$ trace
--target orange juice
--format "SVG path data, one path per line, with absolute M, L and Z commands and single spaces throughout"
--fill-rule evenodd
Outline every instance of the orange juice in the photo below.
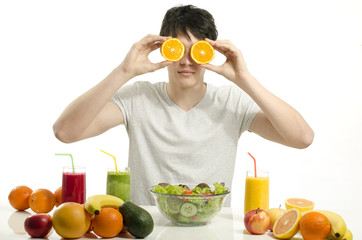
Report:
M 247 171 L 247 174 L 245 184 L 245 193 L 244 210 L 244 214 L 251 210 L 259 208 L 265 210 L 266 212 L 269 208 L 269 173 L 265 171 L 261 171 L 257 173 L 257 177 L 255 179 L 254 172 L 252 171 Z

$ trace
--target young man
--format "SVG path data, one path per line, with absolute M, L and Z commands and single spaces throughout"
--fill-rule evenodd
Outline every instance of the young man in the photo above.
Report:
M 152 204 L 153 200 L 147 189 L 151 186 L 161 182 L 190 184 L 204 182 L 208 183 L 225 182 L 227 186 L 231 187 L 238 141 L 241 134 L 247 130 L 255 133 L 269 140 L 297 148 L 305 148 L 311 144 L 314 136 L 313 131 L 298 112 L 264 88 L 249 72 L 241 52 L 229 41 L 216 40 L 217 32 L 213 17 L 206 11 L 189 5 L 172 8 L 166 14 L 162 24 L 160 35 L 148 35 L 133 45 L 123 62 L 110 73 L 105 79 L 71 103 L 54 124 L 54 133 L 61 142 L 70 143 L 98 135 L 120 124 L 125 124 L 129 137 L 129 164 L 131 171 L 132 201 L 138 204 Z M 186 49 L 184 56 L 179 62 L 169 62 L 151 63 L 148 58 L 149 54 L 160 47 L 168 36 L 177 37 L 182 41 Z M 190 49 L 193 43 L 205 38 L 216 50 L 225 55 L 227 61 L 219 67 L 211 64 L 199 65 L 190 58 Z M 168 82 L 151 83 L 143 81 L 125 85 L 133 77 L 157 70 L 168 66 Z M 218 88 L 204 82 L 204 70 L 212 70 L 235 84 Z M 230 206 L 230 197 L 225 204 Z

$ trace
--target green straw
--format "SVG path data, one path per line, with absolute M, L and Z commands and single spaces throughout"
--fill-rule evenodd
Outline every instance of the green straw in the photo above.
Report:
M 117 168 L 116 157 L 108 153 L 103 150 L 99 150 L 102 152 L 114 158 L 115 165 L 115 169 L 117 173 L 118 172 Z
M 57 153 L 54 155 L 59 156 L 70 156 L 72 164 L 72 169 L 74 174 L 75 172 L 74 165 L 74 161 L 72 155 L 70 154 L 64 153 L 66 154 L 61 153 Z

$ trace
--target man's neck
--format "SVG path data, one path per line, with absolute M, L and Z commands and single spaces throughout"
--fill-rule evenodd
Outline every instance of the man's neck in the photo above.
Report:
M 190 110 L 201 101 L 204 96 L 206 92 L 207 87 L 205 83 L 201 82 L 201 83 L 192 87 L 184 88 L 177 86 L 176 86 L 170 82 L 168 82 L 166 88 L 168 95 L 173 102 L 184 111 L 188 111 Z

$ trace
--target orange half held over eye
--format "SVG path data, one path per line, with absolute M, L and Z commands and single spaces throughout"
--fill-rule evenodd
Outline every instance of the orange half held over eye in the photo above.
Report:
M 191 57 L 197 64 L 206 64 L 210 62 L 214 59 L 215 53 L 215 51 L 212 45 L 208 42 L 204 40 L 202 40 L 193 44 L 190 51 Z
M 176 62 L 182 59 L 183 55 L 184 57 L 185 47 L 184 45 L 179 39 L 175 38 L 170 38 L 163 42 L 163 43 L 161 47 L 161 53 L 164 58 L 169 61 Z

